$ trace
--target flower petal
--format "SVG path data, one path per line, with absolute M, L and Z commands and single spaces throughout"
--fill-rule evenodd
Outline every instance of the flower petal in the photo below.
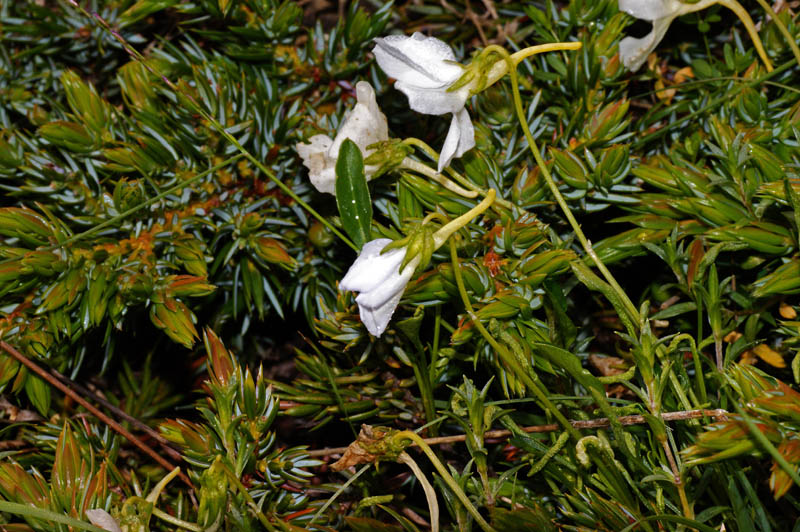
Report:
M 303 160 L 303 164 L 308 168 L 311 182 L 320 192 L 333 194 L 335 189 L 335 157 L 332 161 L 328 154 L 333 141 L 330 137 L 321 134 L 312 136 L 309 140 L 309 144 L 298 143 L 295 147 L 297 152 Z
M 104 529 L 110 532 L 122 532 L 120 526 L 114 518 L 103 509 L 90 509 L 85 511 L 85 513 L 90 522 L 94 525 Z
M 438 172 L 442 173 L 442 170 L 448 166 L 454 157 L 460 157 L 467 151 L 475 146 L 474 128 L 467 110 L 462 108 L 459 112 L 454 113 L 449 130 L 440 154 L 438 168 Z
M 653 20 L 653 30 L 648 34 L 642 38 L 626 37 L 619 42 L 619 50 L 620 58 L 624 66 L 629 70 L 633 72 L 637 71 L 645 62 L 648 56 L 657 46 L 663 38 L 668 28 L 674 17 L 669 17 Z
M 359 255 L 339 284 L 339 289 L 362 292 L 367 292 L 380 286 L 389 277 L 393 274 L 398 275 L 399 267 L 405 255 L 405 248 L 391 250 L 384 254 L 380 254 L 384 247 L 393 241 L 384 238 L 370 241 L 364 245 Z
M 670 16 L 674 16 L 681 11 L 682 3 L 678 0 L 619 0 L 619 10 L 637 18 L 652 21 Z
M 449 113 L 456 113 L 464 107 L 466 101 L 470 94 L 470 84 L 456 91 L 448 92 L 447 90 L 449 83 L 435 88 L 422 88 L 399 80 L 395 83 L 395 87 L 406 95 L 409 101 L 409 106 L 411 109 L 424 114 L 439 115 Z
M 403 269 L 402 273 L 399 272 L 399 266 L 377 286 L 368 291 L 362 291 L 356 299 L 360 307 L 365 307 L 373 310 L 383 306 L 394 298 L 396 294 L 404 292 L 406 286 L 420 261 L 419 256 L 414 259 Z M 405 256 L 405 249 L 400 250 Z
M 387 327 L 396 308 L 402 298 L 403 292 L 398 292 L 383 305 L 373 309 L 359 305 L 359 314 L 362 321 L 370 334 L 376 337 L 380 337 Z
M 455 61 L 455 56 L 450 46 L 440 40 L 433 37 L 427 37 L 417 31 L 411 37 L 395 35 L 375 39 L 376 45 L 373 52 L 379 65 L 387 75 L 405 83 L 421 88 L 437 88 L 450 85 L 461 76 L 463 69 L 458 65 L 445 62 L 446 61 Z
M 351 112 L 347 114 L 335 138 L 328 151 L 329 158 L 336 160 L 342 143 L 348 138 L 357 144 L 363 155 L 367 155 L 366 147 L 377 142 L 388 140 L 388 124 L 385 116 L 378 107 L 374 90 L 370 84 L 362 81 L 356 84 L 357 103 Z

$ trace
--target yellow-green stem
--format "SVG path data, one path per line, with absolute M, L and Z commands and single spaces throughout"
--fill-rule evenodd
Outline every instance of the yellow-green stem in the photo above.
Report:
M 429 506 L 431 532 L 438 532 L 439 528 L 439 508 L 435 490 L 421 469 L 409 454 L 402 452 L 398 457 L 398 461 L 409 466 L 423 489 Z
M 180 89 L 177 85 L 152 67 L 140 52 L 133 47 L 101 17 L 97 14 L 91 14 L 74 0 L 68 0 L 70 4 L 79 10 L 87 17 L 93 18 L 119 42 L 129 54 L 133 56 L 147 71 L 161 79 L 169 88 L 186 99 L 200 116 L 206 120 L 229 142 L 233 145 L 265 175 L 283 191 L 288 196 L 348 245 L 358 253 L 358 247 L 340 231 L 305 202 L 289 187 L 278 179 L 276 175 L 247 150 L 212 116 L 189 94 Z
M 751 17 L 741 4 L 735 0 L 718 0 L 718 3 L 732 10 L 739 18 L 743 23 L 752 40 L 757 52 L 764 63 L 768 72 L 773 71 L 773 66 L 767 55 Z
M 182 520 L 156 508 L 153 508 L 153 515 L 164 521 L 170 523 L 171 525 L 195 532 L 204 532 L 204 527 Z
M 544 409 L 554 417 L 576 441 L 580 439 L 580 434 L 549 399 L 539 385 L 519 363 L 513 355 L 495 340 L 482 324 L 474 312 L 465 287 L 454 243 L 451 239 L 450 245 L 451 259 L 455 278 L 458 290 L 470 319 L 483 337 L 497 353 L 502 360 L 525 384 L 541 403 Z
M 450 176 L 455 181 L 465 188 L 485 196 L 488 192 L 480 188 L 460 174 L 451 168 L 453 166 L 448 166 L 445 170 Z M 403 143 L 417 147 L 427 154 L 434 162 L 438 162 L 438 153 L 425 142 L 416 138 L 410 137 L 403 140 Z M 510 202 L 501 198 L 496 198 L 495 204 L 503 207 L 511 211 L 515 206 Z
M 793 35 L 789 31 L 785 24 L 780 19 L 777 14 L 765 0 L 756 0 L 759 4 L 772 19 L 786 40 L 795 57 L 796 61 L 800 66 L 800 48 L 797 44 Z
M 609 284 L 619 296 L 621 300 L 633 317 L 637 318 L 637 325 L 640 320 L 638 310 L 610 272 L 594 251 L 590 242 L 586 237 L 554 181 L 548 169 L 529 128 L 522 104 L 517 78 L 516 67 L 512 58 L 504 48 L 496 45 L 491 45 L 485 49 L 500 54 L 508 63 L 511 80 L 514 104 L 517 115 L 530 149 L 551 192 L 559 205 L 585 251 L 595 264 Z
M 445 483 L 456 496 L 462 504 L 482 529 L 486 532 L 497 532 L 480 514 L 461 488 L 455 481 L 433 451 L 421 437 L 412 431 L 403 431 L 397 434 L 397 438 L 403 438 L 412 440 L 426 455 L 433 465 L 437 470 Z
M 479 204 L 441 228 L 433 234 L 434 245 L 434 249 L 438 249 L 453 233 L 467 224 L 484 211 L 493 203 L 496 197 L 496 190 L 490 189 L 486 194 L 486 196 Z
M 467 198 L 474 198 L 478 196 L 479 192 L 474 190 L 467 190 L 447 178 L 442 174 L 424 164 L 409 158 L 405 158 L 401 163 L 400 167 L 419 173 L 429 178 L 433 181 L 439 184 L 448 190 Z

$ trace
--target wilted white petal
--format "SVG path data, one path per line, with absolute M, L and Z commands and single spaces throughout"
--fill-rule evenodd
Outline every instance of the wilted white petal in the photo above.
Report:
M 311 182 L 319 192 L 335 194 L 335 167 L 341 145 L 347 137 L 358 146 L 365 158 L 373 152 L 365 147 L 388 139 L 388 124 L 385 116 L 378 107 L 374 90 L 368 82 L 359 82 L 356 86 L 357 102 L 353 109 L 346 114 L 334 140 L 325 135 L 316 135 L 311 137 L 308 144 L 297 143 L 296 149 L 308 169 Z M 372 177 L 377 168 L 368 165 L 364 170 L 368 180 Z
M 381 252 L 385 246 L 393 241 L 384 238 L 370 241 L 364 245 L 356 260 L 340 282 L 340 289 L 352 291 L 365 292 L 378 287 L 385 279 L 398 270 L 405 254 L 405 249 L 399 249 L 391 250 L 383 254 Z
M 678 0 L 619 0 L 619 10 L 637 18 L 645 20 L 653 21 L 657 19 L 673 16 L 680 11 L 682 2 Z
M 462 70 L 460 66 L 446 61 L 455 61 L 455 56 L 450 46 L 440 40 L 433 37 L 427 37 L 417 31 L 410 37 L 396 35 L 375 39 L 376 47 L 372 50 L 379 65 L 387 75 L 405 83 L 421 88 L 438 88 L 449 85 L 461 76 Z
M 334 160 L 338 158 L 338 152 L 344 140 L 349 138 L 360 148 L 364 156 L 368 155 L 366 147 L 381 141 L 388 140 L 388 124 L 385 116 L 378 107 L 374 90 L 370 84 L 362 81 L 356 84 L 357 103 L 351 112 L 345 115 L 345 119 L 339 129 L 336 137 L 329 149 L 329 156 Z
M 673 18 L 671 17 L 653 20 L 653 30 L 648 34 L 641 38 L 626 37 L 619 42 L 619 50 L 620 58 L 624 66 L 629 70 L 633 72 L 637 71 L 646 61 L 650 53 L 654 51 L 657 46 L 663 38 Z
M 114 518 L 103 509 L 90 509 L 85 512 L 87 517 L 92 524 L 111 532 L 122 532 L 120 527 Z

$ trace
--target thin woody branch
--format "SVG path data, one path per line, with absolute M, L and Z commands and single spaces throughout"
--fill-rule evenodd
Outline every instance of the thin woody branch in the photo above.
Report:
M 679 411 L 663 413 L 661 418 L 665 421 L 681 421 L 708 417 L 716 419 L 725 419 L 730 413 L 722 408 L 712 410 L 699 410 Z M 570 420 L 570 424 L 576 429 L 593 429 L 606 427 L 610 425 L 610 420 L 605 417 L 592 420 Z M 423 439 L 429 445 L 438 445 L 465 441 L 465 435 L 456 435 Z M 559 424 L 547 424 L 524 427 L 521 429 L 527 433 L 535 433 L 554 432 L 561 429 Z M 326 456 L 344 453 L 347 447 L 337 447 L 309 451 L 308 455 L 312 457 Z M 630 415 L 617 418 L 622 425 L 630 425 L 643 424 L 647 421 L 643 415 Z M 485 439 L 503 439 L 512 436 L 512 432 L 508 430 L 491 430 L 484 434 Z

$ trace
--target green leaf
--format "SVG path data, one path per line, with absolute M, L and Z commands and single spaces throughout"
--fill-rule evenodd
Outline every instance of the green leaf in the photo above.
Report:
M 353 240 L 360 250 L 366 242 L 370 240 L 370 228 L 373 215 L 372 206 L 364 170 L 363 157 L 359 148 L 353 141 L 347 139 L 341 144 L 336 165 L 336 180 L 335 187 L 337 204 L 344 230 Z

